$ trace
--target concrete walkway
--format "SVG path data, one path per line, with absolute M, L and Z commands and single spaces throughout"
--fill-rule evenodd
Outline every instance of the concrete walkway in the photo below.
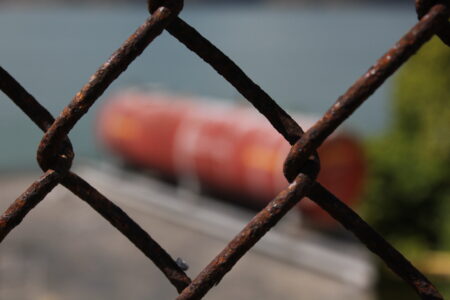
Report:
M 156 267 L 113 227 L 83 202 L 59 186 L 40 204 L 25 219 L 0 245 L 0 300 L 15 300 L 146 299 L 174 299 L 177 293 Z M 368 290 L 344 280 L 339 280 L 289 261 L 279 259 L 265 251 L 254 250 L 247 254 L 222 281 L 204 299 L 357 299 L 366 300 L 373 299 Z M 98 171 L 86 167 L 78 173 L 89 181 L 130 215 L 162 245 L 174 258 L 181 257 L 189 264 L 188 276 L 193 277 L 222 249 L 235 233 L 224 229 L 222 234 L 215 235 L 186 225 L 160 212 L 161 208 L 150 204 L 143 208 L 142 202 L 131 198 L 140 198 L 133 195 L 126 198 L 120 193 L 125 191 L 108 177 L 100 178 Z M 37 176 L 26 175 L 0 176 L 0 208 L 2 212 Z M 245 218 L 246 213 L 237 212 L 235 218 Z M 127 178 L 118 178 L 123 182 Z M 293 258 L 298 254 L 292 253 Z

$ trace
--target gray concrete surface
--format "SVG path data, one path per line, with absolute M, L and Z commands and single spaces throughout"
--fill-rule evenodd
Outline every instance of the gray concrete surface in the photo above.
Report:
M 174 299 L 176 291 L 154 265 L 113 227 L 88 206 L 63 188 L 58 187 L 40 204 L 27 217 L 0 245 L 0 299 L 16 300 L 129 299 Z M 370 290 L 357 288 L 353 285 L 339 281 L 285 261 L 273 258 L 258 251 L 250 251 L 233 269 L 204 299 L 218 299 L 372 299 Z M 103 183 L 96 187 L 120 206 L 157 240 L 173 257 L 182 257 L 190 266 L 188 273 L 193 278 L 226 244 L 224 237 L 215 237 L 165 217 L 161 214 L 152 214 L 150 209 L 140 209 L 138 205 L 130 205 L 130 201 Z M 38 175 L 19 174 L 0 176 L 0 210 L 4 211 L 7 207 Z M 88 181 L 96 179 L 88 177 L 95 173 L 81 172 Z

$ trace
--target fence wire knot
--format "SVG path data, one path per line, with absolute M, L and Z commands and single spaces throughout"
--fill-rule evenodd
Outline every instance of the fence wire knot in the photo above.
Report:
M 294 148 L 296 144 L 290 148 L 291 149 L 288 155 L 285 160 L 284 165 L 283 172 L 288 182 L 293 182 L 296 177 L 301 173 L 305 174 L 309 176 L 314 179 L 315 179 L 320 171 L 320 161 L 316 152 L 315 155 L 311 155 L 306 159 L 299 159 L 299 152 Z
M 184 5 L 184 1 L 182 0 L 148 0 L 147 3 L 149 12 L 152 14 L 160 7 L 164 7 L 168 8 L 172 10 L 178 14 L 182 9 Z
M 450 11 L 450 5 L 449 0 L 416 0 L 415 5 L 416 3 L 416 8 L 417 14 L 419 19 L 422 19 L 430 10 L 434 6 L 438 4 L 446 6 L 447 11 Z M 448 15 L 447 20 L 442 22 L 436 33 L 443 43 L 450 47 L 450 23 Z
M 42 159 L 39 155 L 37 160 L 39 165 L 41 169 L 45 172 L 50 169 L 55 170 L 62 174 L 66 173 L 70 170 L 75 155 L 73 151 L 72 146 L 67 136 L 62 142 L 61 147 L 60 145 L 61 150 L 57 152 L 58 154 L 47 159 Z

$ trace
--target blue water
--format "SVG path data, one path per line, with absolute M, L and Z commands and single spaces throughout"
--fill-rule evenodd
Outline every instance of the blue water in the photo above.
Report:
M 237 6 L 217 7 L 187 6 L 181 16 L 195 27 L 241 66 L 246 73 L 289 111 L 294 110 L 321 114 L 364 72 L 417 21 L 412 6 L 323 9 L 280 8 L 252 6 Z M 0 10 L 0 64 L 14 76 L 44 105 L 56 116 L 97 68 L 147 17 L 146 10 L 136 6 L 116 7 L 64 7 L 39 9 L 21 8 L 4 8 Z M 110 93 L 129 86 L 149 86 L 192 95 L 210 96 L 241 101 L 236 91 L 207 65 L 165 32 L 129 68 L 97 102 L 103 102 Z M 0 171 L 15 169 L 36 169 L 35 152 L 42 133 L 1 93 L 0 98 Z M 345 124 L 363 137 L 383 132 L 389 122 L 390 80 Z M 70 135 L 78 157 L 98 158 L 102 156 L 92 132 L 98 103 L 76 126 Z

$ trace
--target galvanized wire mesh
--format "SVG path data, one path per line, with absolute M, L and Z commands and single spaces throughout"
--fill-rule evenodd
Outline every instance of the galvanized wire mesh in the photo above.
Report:
M 272 98 L 248 77 L 235 63 L 193 28 L 178 16 L 183 6 L 183 0 L 150 0 L 147 5 L 151 15 L 95 73 L 56 119 L 6 71 L 0 67 L 0 88 L 44 133 L 37 152 L 37 160 L 44 174 L 17 198 L 0 218 L 0 243 L 19 222 L 58 185 L 62 185 L 86 202 L 123 234 L 155 264 L 180 293 L 176 299 L 200 299 L 229 272 L 242 256 L 294 206 L 306 195 L 350 231 L 394 272 L 413 288 L 422 299 L 443 299 L 439 292 L 430 281 L 399 252 L 356 213 L 315 180 L 320 170 L 320 159 L 315 151 L 332 132 L 349 116 L 392 74 L 435 34 L 450 47 L 450 6 L 448 0 L 416 0 L 419 22 L 408 32 L 338 99 L 317 123 L 305 132 Z M 273 126 L 293 146 L 284 164 L 284 174 L 291 184 L 254 217 L 196 278 L 191 280 L 166 251 L 154 239 L 123 211 L 88 183 L 70 170 L 74 155 L 68 134 L 78 121 L 109 86 L 164 30 L 168 32 L 210 65 L 242 94 Z

